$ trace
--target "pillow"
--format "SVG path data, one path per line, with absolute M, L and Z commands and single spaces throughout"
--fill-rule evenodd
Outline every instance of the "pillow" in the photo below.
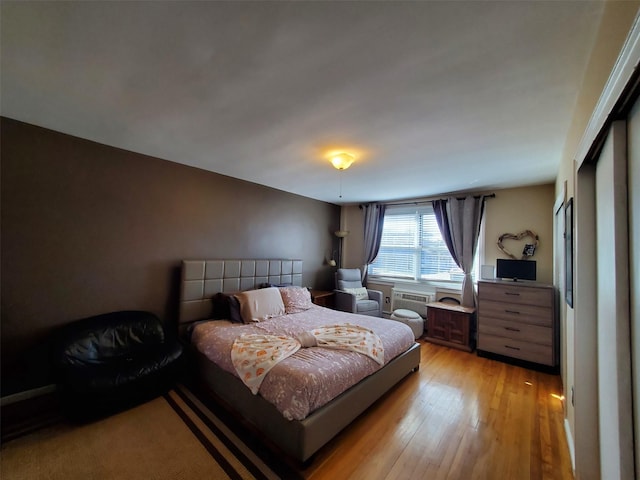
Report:
M 239 323 L 243 323 L 240 312 L 240 308 L 238 300 L 233 294 L 220 292 L 212 297 L 213 305 L 213 310 L 212 319 L 224 319 Z
M 239 302 L 241 316 L 244 323 L 259 322 L 274 317 L 280 316 L 285 314 L 285 309 L 283 301 L 278 288 L 271 287 L 261 289 L 246 291 L 235 294 Z
M 308 310 L 314 306 L 312 302 L 309 290 L 306 288 L 294 286 L 280 287 L 279 289 L 285 308 L 286 314 L 290 314 L 297 313 Z
M 356 288 L 345 288 L 344 290 L 349 293 L 355 295 L 356 299 L 356 301 L 369 299 L 369 296 L 366 288 L 364 287 L 358 287 Z

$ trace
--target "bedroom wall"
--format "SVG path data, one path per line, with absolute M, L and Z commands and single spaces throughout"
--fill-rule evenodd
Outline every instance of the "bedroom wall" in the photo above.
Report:
M 339 226 L 340 210 L 337 206 L 167 161 L 122 150 L 8 119 L 1 118 L 2 279 L 1 332 L 2 396 L 52 383 L 47 359 L 49 335 L 56 327 L 79 318 L 120 309 L 139 309 L 152 311 L 169 323 L 176 319 L 180 260 L 186 258 L 300 258 L 304 260 L 304 285 L 320 288 L 333 288 L 333 270 L 325 264 L 325 258 L 337 245 L 332 234 Z
M 497 258 L 509 258 L 497 246 L 498 237 L 505 233 L 517 234 L 528 229 L 537 234 L 539 238 L 538 245 L 534 255 L 531 259 L 536 261 L 537 281 L 549 284 L 553 283 L 553 220 L 554 184 L 541 185 L 499 190 L 494 190 L 497 197 L 487 200 L 485 210 L 484 257 L 479 258 L 482 264 L 495 266 Z M 523 242 L 529 240 L 527 236 L 520 241 L 504 241 L 504 247 L 511 253 L 520 258 Z

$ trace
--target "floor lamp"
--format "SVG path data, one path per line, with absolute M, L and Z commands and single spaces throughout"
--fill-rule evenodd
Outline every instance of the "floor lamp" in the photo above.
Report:
M 343 242 L 344 238 L 349 234 L 349 232 L 344 230 L 339 230 L 334 232 L 335 236 L 338 237 L 339 241 L 338 260 L 338 268 L 342 268 L 342 262 Z

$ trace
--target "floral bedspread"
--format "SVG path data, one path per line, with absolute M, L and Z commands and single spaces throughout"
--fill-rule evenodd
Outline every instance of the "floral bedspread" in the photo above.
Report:
M 300 349 L 275 365 L 265 377 L 259 388 L 259 394 L 277 408 L 285 418 L 301 420 L 317 409 L 380 368 L 380 364 L 368 356 L 352 351 L 319 347 Z M 254 324 L 239 324 L 221 320 L 202 322 L 194 327 L 191 340 L 198 350 L 221 368 L 237 377 L 237 373 L 232 361 L 231 350 L 235 340 L 242 335 L 259 334 L 297 338 L 318 327 L 347 323 L 358 325 L 371 330 L 380 338 L 383 346 L 385 364 L 407 349 L 415 343 L 414 336 L 410 328 L 401 322 L 341 312 L 314 305 L 311 309 L 298 313 L 285 315 Z
M 251 391 L 254 395 L 258 393 L 259 387 L 269 371 L 281 361 L 292 355 L 300 348 L 321 347 L 348 350 L 358 352 L 371 358 L 380 364 L 384 365 L 384 349 L 380 338 L 372 331 L 364 327 L 357 325 L 346 323 L 335 325 L 319 327 L 294 338 L 281 335 L 251 334 L 243 334 L 234 341 L 231 352 L 232 362 L 239 377 Z

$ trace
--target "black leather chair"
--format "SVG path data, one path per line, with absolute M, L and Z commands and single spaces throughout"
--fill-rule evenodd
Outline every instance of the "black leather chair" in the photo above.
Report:
M 161 322 L 154 314 L 142 311 L 119 311 L 96 316 L 73 322 L 63 327 L 54 338 L 53 360 L 63 406 L 69 416 L 78 419 L 85 419 L 108 414 L 150 399 L 167 391 L 175 382 L 181 369 L 183 348 L 176 337 L 167 335 Z

